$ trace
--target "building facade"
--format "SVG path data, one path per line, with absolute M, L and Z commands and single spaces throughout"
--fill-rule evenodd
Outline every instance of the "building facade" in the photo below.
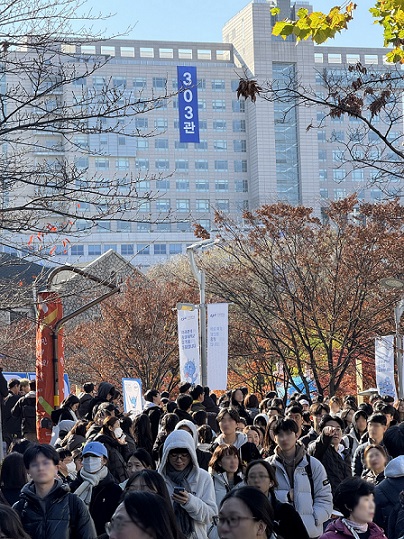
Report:
M 268 80 L 284 81 L 295 76 L 304 84 L 320 93 L 324 91 L 322 77 L 325 70 L 339 71 L 356 62 L 384 68 L 384 49 L 339 49 L 314 45 L 310 41 L 297 44 L 290 38 L 284 41 L 271 35 L 273 21 L 267 0 L 254 0 L 223 26 L 223 43 L 202 43 L 114 40 L 74 48 L 70 53 L 79 64 L 88 55 L 110 56 L 110 61 L 93 75 L 81 80 L 84 89 L 99 88 L 108 80 L 121 89 L 138 93 L 140 99 L 160 97 L 154 109 L 135 118 L 135 127 L 141 136 L 133 138 L 113 134 L 93 135 L 77 133 L 75 142 L 84 154 L 70 149 L 65 156 L 83 170 L 82 178 L 76 181 L 85 186 L 86 177 L 99 176 L 101 191 L 105 183 L 130 176 L 138 178 L 137 189 L 139 194 L 153 192 L 154 196 L 142 203 L 133 218 L 105 221 L 91 228 L 87 226 L 91 208 L 81 203 L 82 216 L 74 224 L 74 231 L 63 246 L 56 247 L 51 260 L 58 264 L 87 262 L 112 249 L 134 265 L 146 268 L 171 256 L 185 252 L 186 246 L 194 242 L 193 225 L 198 223 L 208 230 L 214 229 L 214 212 L 219 209 L 241 224 L 243 211 L 279 201 L 312 206 L 319 214 L 324 200 L 341 198 L 356 191 L 362 200 L 377 201 L 384 197 L 379 188 L 365 189 L 367 177 L 371 172 L 365 169 L 352 171 L 341 166 L 339 143 L 336 132 L 343 138 L 349 129 L 352 118 L 330 121 L 316 129 L 306 130 L 322 111 L 311 107 L 288 107 L 282 102 L 238 100 L 236 94 L 239 78 L 247 75 L 261 83 Z M 184 143 L 179 140 L 178 96 L 169 96 L 178 91 L 177 68 L 180 64 L 197 67 L 200 143 Z M 55 157 L 58 134 L 45 136 L 38 153 L 44 158 L 44 148 L 50 147 L 47 158 Z M 287 1 L 280 0 L 281 18 L 290 15 L 296 8 Z M 27 243 L 27 235 L 14 236 L 17 244 Z M 9 240 L 3 251 L 14 251 Z M 91 150 L 102 147 L 103 153 Z M 69 93 L 69 85 L 62 91 Z M 122 192 L 126 188 L 122 180 Z

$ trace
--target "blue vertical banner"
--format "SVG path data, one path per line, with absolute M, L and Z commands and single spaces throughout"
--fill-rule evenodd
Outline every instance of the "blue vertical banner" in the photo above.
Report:
M 178 84 L 179 93 L 178 97 L 180 142 L 186 143 L 190 142 L 199 143 L 199 129 L 198 106 L 197 83 L 197 72 L 196 67 L 188 66 L 177 66 Z

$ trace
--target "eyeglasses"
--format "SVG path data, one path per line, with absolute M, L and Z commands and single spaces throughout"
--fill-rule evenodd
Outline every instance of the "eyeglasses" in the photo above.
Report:
M 258 475 L 248 475 L 248 481 L 251 480 L 259 480 L 270 479 L 269 475 L 260 474 Z
M 177 459 L 185 460 L 190 457 L 189 453 L 169 453 L 169 457 L 173 459 L 174 460 L 179 460 Z
M 230 528 L 234 528 L 239 526 L 241 520 L 258 520 L 254 517 L 250 517 L 234 516 L 227 517 L 219 516 L 214 516 L 213 518 L 213 522 L 215 526 L 222 526 L 226 523 Z
M 130 520 L 114 520 L 105 524 L 105 529 L 108 536 L 111 534 L 112 530 L 121 531 L 127 523 L 132 523 L 132 521 Z

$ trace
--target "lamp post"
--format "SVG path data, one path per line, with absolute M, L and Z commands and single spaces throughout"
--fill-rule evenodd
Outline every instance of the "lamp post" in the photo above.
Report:
M 203 386 L 207 386 L 207 338 L 206 315 L 205 290 L 205 272 L 197 266 L 195 258 L 195 252 L 216 244 L 220 242 L 220 239 L 209 239 L 196 243 L 195 243 L 187 247 L 187 251 L 192 272 L 198 284 L 200 300 L 199 307 L 200 349 L 201 380 Z
M 403 337 L 400 331 L 400 321 L 404 311 L 404 298 L 401 298 L 396 304 L 394 308 L 395 334 L 395 358 L 397 367 L 398 381 L 398 398 L 400 399 L 404 398 L 404 380 L 403 357 Z M 380 283 L 384 288 L 395 290 L 404 290 L 404 281 L 399 278 L 389 278 L 381 279 Z

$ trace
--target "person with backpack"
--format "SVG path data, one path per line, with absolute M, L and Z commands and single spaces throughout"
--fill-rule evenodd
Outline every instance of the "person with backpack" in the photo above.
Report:
M 158 434 L 160 424 L 160 420 L 163 413 L 161 406 L 161 397 L 160 392 L 156 389 L 150 389 L 144 394 L 144 398 L 146 402 L 143 411 L 143 413 L 147 415 L 150 421 L 152 438 L 152 447 Z
M 11 414 L 13 417 L 21 419 L 21 428 L 22 436 L 30 441 L 37 442 L 36 423 L 36 379 L 29 382 L 30 391 L 19 399 L 11 410 Z
M 78 418 L 84 418 L 87 414 L 89 410 L 90 403 L 94 395 L 95 386 L 93 382 L 88 382 L 83 384 L 83 392 L 79 394 L 79 406 L 77 412 Z
M 300 515 L 310 538 L 316 538 L 323 532 L 323 524 L 331 517 L 333 506 L 331 487 L 324 466 L 314 457 L 307 455 L 303 445 L 298 442 L 298 427 L 295 421 L 291 419 L 279 419 L 274 428 L 274 435 L 276 444 L 275 453 L 266 460 L 276 468 L 276 478 L 278 485 L 275 489 L 276 498 L 283 503 L 291 503 Z
M 25 466 L 32 480 L 22 488 L 19 500 L 12 506 L 20 516 L 24 529 L 32 539 L 59 539 L 63 538 L 76 539 L 94 539 L 97 535 L 92 519 L 84 502 L 77 496 L 67 491 L 62 485 L 62 481 L 56 478 L 58 470 L 59 456 L 56 450 L 48 444 L 32 444 L 25 452 L 23 456 Z

